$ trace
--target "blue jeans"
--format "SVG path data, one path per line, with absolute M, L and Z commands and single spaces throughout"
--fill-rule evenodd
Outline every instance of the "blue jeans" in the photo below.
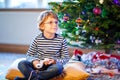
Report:
M 19 61 L 18 68 L 24 76 L 26 80 L 27 79 L 31 76 L 30 75 L 32 71 L 31 80 L 34 80 L 32 79 L 36 78 L 40 80 L 48 80 L 52 78 L 61 74 L 63 70 L 63 65 L 59 63 L 54 64 L 49 66 L 44 70 L 41 70 L 36 73 L 35 70 L 37 70 L 33 67 L 32 63 L 26 60 L 24 60 L 20 62 Z

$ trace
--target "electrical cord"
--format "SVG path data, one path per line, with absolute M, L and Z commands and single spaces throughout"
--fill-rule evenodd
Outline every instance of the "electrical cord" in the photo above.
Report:
M 32 70 L 28 79 L 29 80 L 30 80 L 33 72 Z
M 29 80 L 31 80 L 32 75 L 34 71 L 36 71 L 38 74 L 38 70 L 34 70 L 33 71 L 32 70 L 28 79 Z

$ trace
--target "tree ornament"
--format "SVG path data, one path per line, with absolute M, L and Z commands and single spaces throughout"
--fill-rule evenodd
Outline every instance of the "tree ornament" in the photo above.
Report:
M 87 13 L 84 9 L 81 13 L 82 15 L 86 15 Z
M 86 32 L 86 30 L 84 29 L 80 32 L 82 32 L 82 36 L 85 36 Z
M 117 42 L 117 44 L 120 44 L 120 39 L 118 39 Z
M 120 0 L 113 0 L 113 3 L 116 5 L 120 6 Z
M 95 41 L 96 45 L 100 44 L 101 43 L 103 42 L 99 39 L 99 36 Z
M 94 43 L 96 38 L 95 37 L 93 34 L 90 36 L 90 39 L 91 43 Z
M 99 29 L 100 28 L 96 27 L 95 30 L 98 31 Z
M 100 15 L 101 13 L 101 8 L 97 6 L 97 8 L 96 6 L 93 10 L 93 13 L 96 15 Z
M 84 30 L 86 27 L 86 25 L 84 25 L 83 28 Z
M 76 19 L 76 22 L 78 26 L 80 26 L 82 22 L 82 19 L 80 17 Z
M 64 14 L 63 19 L 65 22 L 69 20 L 69 18 L 68 14 Z
M 104 0 L 99 0 L 100 4 L 103 4 Z

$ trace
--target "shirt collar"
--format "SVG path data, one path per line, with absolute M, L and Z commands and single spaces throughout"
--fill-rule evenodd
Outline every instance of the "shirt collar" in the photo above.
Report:
M 42 37 L 44 37 L 46 39 L 51 40 L 57 37 L 57 36 L 56 32 L 54 38 L 52 38 L 50 39 L 45 37 L 43 33 L 42 32 Z

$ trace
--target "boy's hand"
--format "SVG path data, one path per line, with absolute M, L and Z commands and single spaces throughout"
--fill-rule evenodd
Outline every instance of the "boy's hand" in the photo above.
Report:
M 40 61 L 39 60 L 35 60 L 32 62 L 34 67 L 37 68 L 36 65 L 40 63 Z
M 44 63 L 46 65 L 56 64 L 55 63 L 57 62 L 55 60 L 50 58 L 50 59 L 45 60 Z

